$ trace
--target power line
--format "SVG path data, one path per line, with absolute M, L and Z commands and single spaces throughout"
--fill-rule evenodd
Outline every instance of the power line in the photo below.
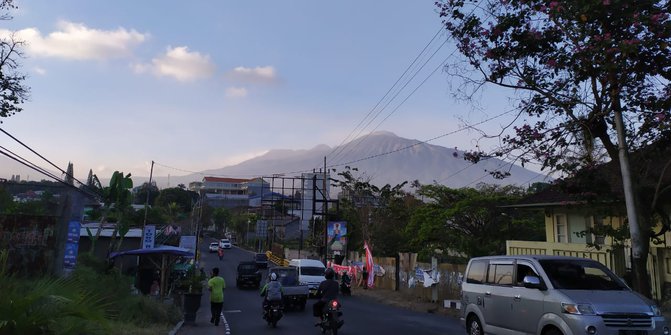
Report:
M 56 181 L 68 187 L 70 187 L 90 197 L 99 197 L 99 194 L 88 191 L 84 189 L 79 188 L 63 180 L 52 173 L 41 167 L 35 164 L 15 153 L 1 146 L 0 147 L 0 154 L 1 154 L 35 171 L 55 180 Z M 81 184 L 87 188 L 89 187 L 87 185 Z
M 85 184 L 78 180 L 72 175 L 62 169 L 43 156 L 21 141 L 1 128 L 0 129 L 1 133 L 2 132 L 29 150 L 36 155 L 44 160 L 67 176 L 69 178 L 71 178 L 76 181 L 82 185 L 86 185 Z
M 437 37 L 443 29 L 442 25 L 433 37 L 408 66 L 405 70 L 392 86 L 388 90 L 384 95 L 357 125 L 341 142 L 338 146 L 334 147 L 332 151 L 327 154 L 327 157 L 334 153 L 336 158 L 338 154 L 337 151 L 344 151 L 343 144 L 351 138 L 353 140 L 357 136 L 352 136 L 354 133 L 375 110 L 387 97 L 398 84 L 405 76 L 422 55 L 433 42 Z

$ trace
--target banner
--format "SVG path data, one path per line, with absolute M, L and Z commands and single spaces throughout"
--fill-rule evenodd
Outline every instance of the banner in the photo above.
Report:
M 64 261 L 64 268 L 67 270 L 71 270 L 75 268 L 78 251 L 78 244 L 80 236 L 81 230 L 81 224 L 77 221 L 72 221 L 68 223 L 68 230 L 66 242 L 65 246 Z
M 343 221 L 331 221 L 327 223 L 327 239 L 328 253 L 334 256 L 337 255 L 346 255 L 347 233 L 347 222 Z
M 366 262 L 366 268 L 369 274 L 367 280 L 367 284 L 369 288 L 373 288 L 375 275 L 374 274 L 374 264 L 373 259 L 372 252 L 367 242 L 365 240 L 364 245 L 365 254 Z
M 143 236 L 142 249 L 153 249 L 155 245 L 155 226 L 153 225 L 146 225 L 144 229 Z

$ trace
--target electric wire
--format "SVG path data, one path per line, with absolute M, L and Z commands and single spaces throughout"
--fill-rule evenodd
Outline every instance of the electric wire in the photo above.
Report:
M 443 29 L 442 25 L 433 37 L 415 58 L 396 81 L 388 90 L 384 95 L 357 125 L 341 142 L 338 146 L 334 147 L 326 156 L 328 157 L 334 154 L 336 158 L 339 150 L 340 151 L 344 150 L 343 146 L 348 140 L 356 138 L 356 136 L 352 136 L 354 133 L 375 110 L 389 95 L 398 84 L 406 75 L 411 69 L 418 60 L 424 53 L 438 36 Z
M 91 192 L 73 185 L 60 178 L 47 170 L 35 164 L 15 153 L 1 146 L 0 147 L 0 154 L 1 154 L 29 168 L 50 178 L 62 184 L 86 195 L 90 197 L 98 198 L 99 194 Z
M 62 169 L 40 154 L 24 143 L 3 129 L 1 127 L 0 130 L 2 132 L 29 150 L 36 155 L 44 160 L 52 166 L 59 170 L 69 178 L 71 178 L 76 181 L 80 184 L 83 185 L 87 185 L 78 180 L 72 175 Z

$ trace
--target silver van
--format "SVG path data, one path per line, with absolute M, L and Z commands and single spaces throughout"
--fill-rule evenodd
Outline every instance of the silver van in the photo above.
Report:
M 473 258 L 469 261 L 462 285 L 462 317 L 468 334 L 473 335 L 493 334 L 590 335 L 669 335 L 669 327 L 657 306 L 651 301 L 630 289 L 621 279 L 600 263 L 590 259 L 556 256 L 530 255 L 526 256 L 497 256 Z

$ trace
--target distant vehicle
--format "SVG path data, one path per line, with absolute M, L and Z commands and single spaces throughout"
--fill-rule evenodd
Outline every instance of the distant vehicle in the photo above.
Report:
M 309 290 L 307 285 L 303 285 L 298 282 L 298 273 L 296 267 L 278 267 L 270 267 L 267 273 L 275 273 L 278 275 L 278 279 L 282 285 L 283 293 L 283 302 L 285 307 L 293 307 L 301 310 L 305 309 L 306 304 L 309 294 Z
M 266 254 L 264 253 L 256 253 L 254 259 L 256 264 L 258 268 L 267 268 L 268 266 L 268 258 Z
M 232 244 L 231 244 L 230 240 L 225 238 L 226 239 L 221 239 L 220 242 L 221 247 L 225 249 L 229 249 L 232 248 Z
M 226 234 L 226 236 L 230 241 L 232 245 L 237 245 L 237 237 L 235 233 L 230 233 Z
M 258 270 L 256 262 L 252 261 L 243 261 L 238 264 L 237 269 L 236 286 L 239 288 L 246 286 L 251 286 L 259 289 L 262 275 L 260 271 Z
M 210 253 L 214 253 L 218 251 L 219 245 L 219 243 L 215 242 L 211 242 L 209 246 L 209 251 Z
M 309 292 L 311 296 L 315 295 L 320 284 L 325 279 L 324 275 L 326 268 L 324 264 L 321 261 L 312 259 L 292 259 L 290 262 L 290 266 L 297 268 L 299 283 L 307 285 L 309 288 Z

